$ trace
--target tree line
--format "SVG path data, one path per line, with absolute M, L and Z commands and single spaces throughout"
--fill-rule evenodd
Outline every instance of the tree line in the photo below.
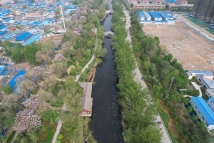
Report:
M 182 94 L 178 93 L 178 89 L 182 89 L 186 87 L 189 82 L 187 78 L 186 73 L 181 64 L 170 54 L 165 53 L 160 47 L 160 41 L 158 37 L 154 37 L 146 36 L 142 30 L 142 25 L 140 25 L 135 14 L 131 12 L 131 26 L 132 44 L 134 49 L 135 55 L 139 61 L 143 75 L 148 86 L 151 92 L 153 97 L 155 98 L 157 102 L 161 101 L 169 108 L 169 112 L 168 117 L 173 120 L 174 124 L 173 126 L 177 129 L 178 134 L 176 137 L 179 141 L 184 142 L 208 142 L 208 135 L 204 127 L 199 126 L 199 129 L 191 119 L 189 114 L 184 106 Z M 179 127 L 175 127 L 177 124 Z
M 112 18 L 112 27 L 114 32 L 113 39 L 113 48 L 115 56 L 116 70 L 119 78 L 119 82 L 117 86 L 119 90 L 119 103 L 122 109 L 121 112 L 122 116 L 123 134 L 124 140 L 129 143 L 133 142 L 150 143 L 160 142 L 161 136 L 160 130 L 155 122 L 154 116 L 156 112 L 155 111 L 155 105 L 151 103 L 152 101 L 148 97 L 148 92 L 142 89 L 141 85 L 134 81 L 134 75 L 133 71 L 135 68 L 135 63 L 131 48 L 130 49 L 130 44 L 126 39 L 127 33 L 125 27 L 125 22 L 122 21 L 122 18 L 124 18 L 123 9 L 120 3 L 114 1 L 113 9 L 114 11 Z

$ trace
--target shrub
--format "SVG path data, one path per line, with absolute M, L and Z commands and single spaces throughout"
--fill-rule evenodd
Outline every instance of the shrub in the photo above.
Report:
M 61 140 L 63 137 L 62 133 L 61 135 L 60 133 L 57 138 L 59 140 Z
M 9 94 L 12 93 L 12 89 L 7 85 L 5 85 L 2 89 L 2 90 L 5 94 Z

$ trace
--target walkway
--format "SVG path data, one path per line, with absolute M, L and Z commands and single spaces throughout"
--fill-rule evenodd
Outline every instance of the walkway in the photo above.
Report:
M 62 120 L 59 120 L 58 123 L 57 128 L 55 132 L 54 136 L 52 140 L 52 143 L 56 143 L 58 134 L 59 134 L 62 126 Z M 85 66 L 82 70 L 80 74 L 78 75 L 76 75 L 75 80 L 76 83 L 79 79 L 81 75 L 88 67 L 92 62 L 94 60 L 95 56 L 93 54 L 91 59 Z M 63 111 L 67 110 L 66 109 L 66 104 L 63 104 L 62 112 Z
M 197 97 L 202 97 L 202 92 L 200 87 L 202 86 L 200 86 L 195 82 L 191 82 L 192 84 L 195 88 L 195 89 L 199 91 L 199 96 Z
M 162 119 L 158 113 L 156 116 L 156 122 L 159 124 L 157 124 L 161 130 L 162 134 L 162 136 L 161 143 L 173 143 L 167 130 Z M 136 59 L 135 58 L 136 67 L 134 71 L 133 72 L 135 73 L 134 80 L 139 83 L 141 84 L 143 90 L 144 88 L 148 89 L 146 84 L 144 80 L 142 80 L 142 76 L 140 71 L 138 67 Z M 129 29 L 131 26 L 131 22 L 129 14 L 129 13 L 124 7 L 124 11 L 123 11 L 126 17 L 126 29 L 128 33 L 127 36 L 126 40 L 130 42 L 131 44 L 130 29 Z M 150 98 L 152 98 L 150 94 L 148 94 Z M 132 49 L 132 44 L 131 47 Z M 133 52 L 133 49 L 132 50 Z

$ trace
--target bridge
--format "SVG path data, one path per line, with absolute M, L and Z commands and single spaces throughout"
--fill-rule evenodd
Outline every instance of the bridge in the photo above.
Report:
M 107 10 L 106 9 L 105 14 L 112 14 L 113 12 L 113 10 Z
M 104 32 L 104 35 L 106 36 L 111 35 L 111 37 L 114 33 L 111 31 L 108 31 Z

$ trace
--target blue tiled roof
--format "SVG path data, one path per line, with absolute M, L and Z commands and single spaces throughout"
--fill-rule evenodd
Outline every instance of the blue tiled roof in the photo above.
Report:
M 195 105 L 202 115 L 203 117 L 206 121 L 208 125 L 214 125 L 214 113 L 208 105 L 203 98 L 199 97 L 192 97 L 191 100 Z
M 202 74 L 206 76 L 213 76 L 213 73 L 210 71 L 205 71 L 207 70 L 202 71 L 198 70 L 189 70 L 188 73 L 193 74 L 194 73 L 198 75 L 201 75 Z
M 149 14 L 150 14 L 152 18 L 163 18 L 156 12 L 149 12 Z
M 142 12 L 138 12 L 138 16 L 141 17 L 145 17 L 143 13 Z

